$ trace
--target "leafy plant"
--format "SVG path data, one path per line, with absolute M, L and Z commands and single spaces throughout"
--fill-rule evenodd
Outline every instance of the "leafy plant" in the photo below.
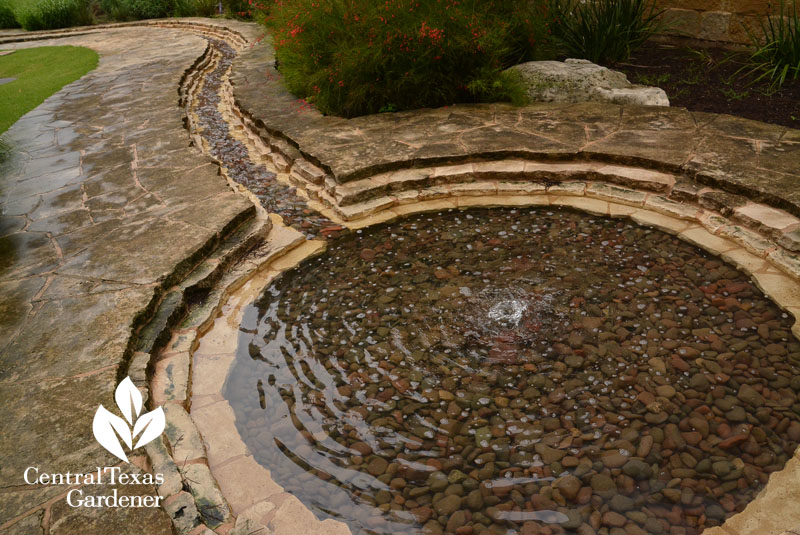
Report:
M 198 3 L 194 0 L 175 0 L 171 10 L 171 15 L 178 17 L 190 17 L 198 15 Z
M 223 0 L 225 11 L 228 16 L 239 19 L 248 20 L 253 17 L 253 8 L 254 8 L 252 0 Z
M 92 24 L 93 19 L 88 0 L 40 0 L 39 2 L 21 9 L 18 13 L 18 19 L 22 27 L 27 30 L 45 30 Z
M 731 88 L 726 88 L 721 90 L 722 94 L 729 100 L 741 100 L 748 97 L 750 95 L 750 91 L 744 90 L 746 91 L 738 91 L 734 88 L 730 87 Z
M 195 15 L 203 17 L 209 17 L 213 16 L 218 13 L 218 2 L 215 0 L 194 0 L 195 8 Z
M 104 13 L 114 20 L 121 21 L 125 21 L 134 20 L 134 16 L 129 2 L 125 0 L 100 0 L 99 6 Z
M 0 29 L 14 28 L 18 28 L 20 25 L 13 10 L 11 5 L 8 0 L 0 0 Z
M 447 105 L 457 102 L 505 100 L 521 100 L 524 93 L 517 77 L 503 73 L 504 69 L 522 61 L 539 57 L 547 49 L 546 0 L 353 0 L 274 0 L 266 21 L 272 32 L 280 71 L 287 86 L 296 96 L 314 104 L 320 111 L 349 117 L 389 110 L 400 110 Z
M 664 12 L 656 9 L 654 4 L 647 0 L 550 0 L 550 8 L 554 17 L 553 33 L 562 44 L 570 56 L 589 60 L 595 63 L 624 61 L 650 37 L 664 27 L 659 17 Z
M 793 0 L 790 8 L 785 0 L 781 0 L 778 14 L 762 18 L 760 22 L 761 35 L 751 33 L 750 38 L 756 50 L 751 56 L 747 67 L 750 74 L 758 74 L 753 83 L 768 79 L 773 87 L 779 88 L 788 80 L 795 80 L 800 78 L 800 18 L 798 11 L 797 0 Z
M 137 19 L 143 19 L 160 18 L 168 16 L 171 12 L 172 6 L 170 0 L 129 0 L 133 16 Z
M 714 65 L 714 59 L 712 55 L 708 49 L 702 48 L 698 48 L 688 47 L 686 51 L 694 60 L 697 63 L 703 64 L 705 66 L 710 67 Z

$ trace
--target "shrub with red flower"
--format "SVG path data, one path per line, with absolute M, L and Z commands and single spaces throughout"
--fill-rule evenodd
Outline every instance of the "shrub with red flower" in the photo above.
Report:
M 458 102 L 518 100 L 524 96 L 517 79 L 502 72 L 515 63 L 545 56 L 550 53 L 544 0 L 273 0 L 265 21 L 271 30 L 281 73 L 288 87 L 297 97 L 306 99 L 323 112 L 350 117 L 386 110 L 398 110 L 441 106 Z

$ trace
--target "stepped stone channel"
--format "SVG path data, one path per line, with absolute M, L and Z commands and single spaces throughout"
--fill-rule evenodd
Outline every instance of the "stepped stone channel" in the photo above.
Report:
M 698 534 L 743 510 L 765 485 L 770 473 L 783 469 L 800 441 L 799 363 L 800 343 L 791 335 L 792 318 L 764 296 L 740 270 L 676 237 L 627 221 L 550 208 L 506 208 L 428 213 L 350 234 L 328 243 L 327 251 L 277 278 L 244 313 L 235 363 L 223 392 L 233 408 L 238 430 L 251 452 L 279 484 L 311 507 L 317 515 L 346 521 L 353 533 L 562 534 Z
M 254 158 L 244 143 L 232 135 L 230 124 L 223 115 L 221 109 L 221 89 L 237 52 L 224 41 L 206 37 L 212 49 L 207 67 L 201 70 L 201 78 L 199 90 L 193 93 L 191 108 L 197 121 L 196 130 L 205 142 L 205 147 L 210 155 L 219 161 L 229 179 L 247 188 L 267 212 L 280 215 L 286 224 L 302 232 L 308 238 L 322 237 L 321 230 L 337 226 L 335 224 L 308 206 L 304 199 L 298 196 L 296 188 L 278 182 L 276 174 Z

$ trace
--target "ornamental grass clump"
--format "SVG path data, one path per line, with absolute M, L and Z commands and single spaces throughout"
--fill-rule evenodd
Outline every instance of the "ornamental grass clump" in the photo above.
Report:
M 547 53 L 547 29 L 543 0 L 306 0 L 275 0 L 265 20 L 272 31 L 280 73 L 291 92 L 313 104 L 323 113 L 350 117 L 378 112 L 440 106 L 460 102 L 523 101 L 524 91 L 518 79 L 503 70 L 519 62 L 541 57 Z
M 16 18 L 16 16 L 9 0 L 0 0 L 0 29 L 14 28 L 18 28 L 20 25 Z
M 656 10 L 653 0 L 550 0 L 550 9 L 554 18 L 553 33 L 570 57 L 586 59 L 595 63 L 617 62 L 625 60 L 647 40 L 665 27 L 661 21 L 662 10 Z
M 781 0 L 779 12 L 772 16 L 768 16 L 761 20 L 761 34 L 750 34 L 751 39 L 756 50 L 750 57 L 749 64 L 752 73 L 758 74 L 754 81 L 769 80 L 773 88 L 779 88 L 788 80 L 797 80 L 800 76 L 800 18 L 797 1 L 793 0 L 791 7 L 785 1 Z
M 172 0 L 100 0 L 101 9 L 114 20 L 123 21 L 137 20 L 157 18 L 164 18 L 174 13 L 174 6 Z M 191 16 L 195 14 L 188 12 L 184 9 L 179 16 Z M 181 2 L 181 7 L 191 6 L 192 2 Z
M 23 29 L 31 31 L 64 28 L 91 24 L 93 20 L 90 4 L 88 0 L 41 0 L 23 8 L 17 13 L 17 18 Z

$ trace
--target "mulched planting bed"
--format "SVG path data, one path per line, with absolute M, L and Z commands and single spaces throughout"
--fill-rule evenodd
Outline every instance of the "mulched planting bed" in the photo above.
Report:
M 608 66 L 625 73 L 632 83 L 659 86 L 667 92 L 672 106 L 683 107 L 693 111 L 723 113 L 800 129 L 800 80 L 788 82 L 778 91 L 771 90 L 768 82 L 753 83 L 755 76 L 747 74 L 746 62 L 749 56 L 748 52 L 727 50 L 718 48 L 699 48 L 662 44 L 648 44 L 639 50 L 626 62 Z

